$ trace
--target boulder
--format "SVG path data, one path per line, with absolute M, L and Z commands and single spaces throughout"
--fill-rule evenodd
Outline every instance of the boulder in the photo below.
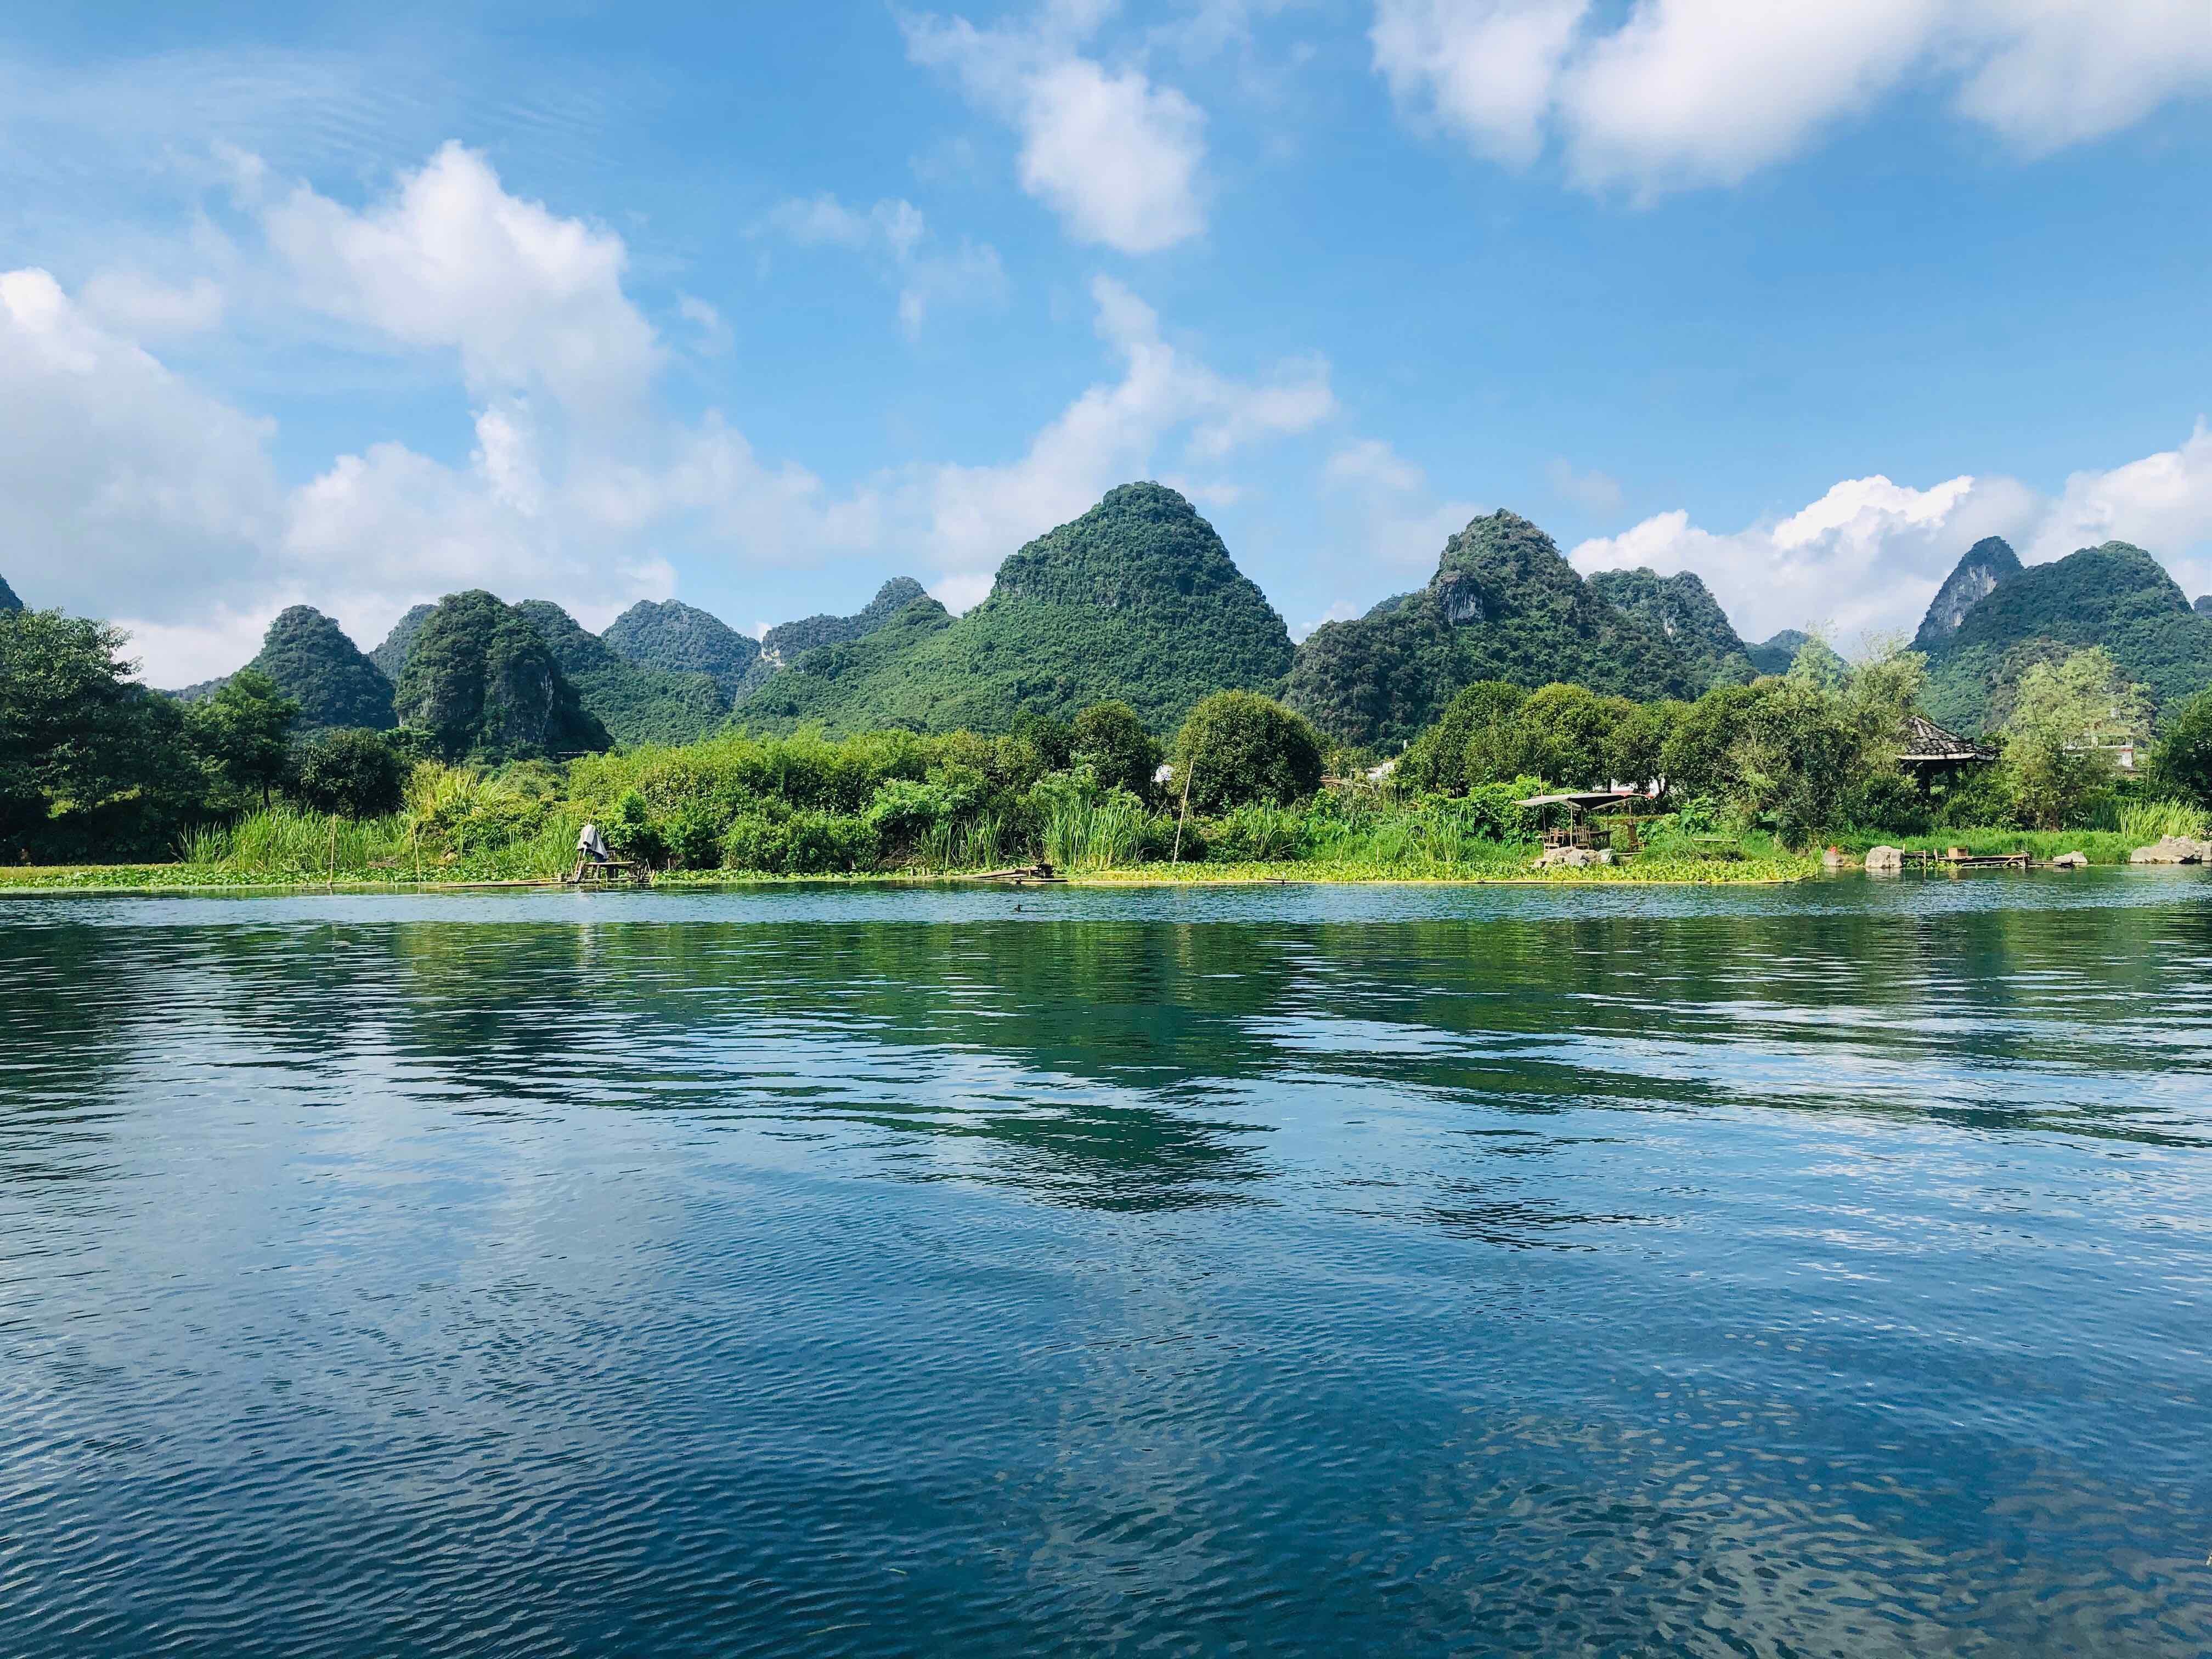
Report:
M 2086 855 L 2077 851 L 2071 851 L 2057 855 L 2051 861 L 2051 868 L 2069 870 L 2085 868 L 2089 864 Z
M 1851 856 L 1838 847 L 1831 846 L 1824 849 L 1822 855 L 1823 868 L 1832 871 L 1850 868 L 1855 862 Z
M 1864 866 L 1867 872 L 1872 874 L 1901 873 L 1904 863 L 1902 849 L 1887 845 L 1880 845 L 1870 849 L 1865 857 Z
M 2131 863 L 2184 865 L 2212 862 L 2212 842 L 2200 841 L 2185 836 L 2164 836 L 2153 846 L 2135 849 L 2130 855 Z
M 1560 866 L 1576 868 L 1587 867 L 1612 862 L 1610 853 L 1575 847 L 1559 847 L 1547 849 L 1537 860 L 1534 867 L 1540 869 Z

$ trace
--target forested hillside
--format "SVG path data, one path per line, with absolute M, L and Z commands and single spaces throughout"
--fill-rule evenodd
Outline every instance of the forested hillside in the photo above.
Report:
M 689 742 L 720 726 L 728 709 L 729 702 L 711 675 L 702 672 L 672 674 L 641 665 L 615 652 L 604 639 L 586 630 L 564 609 L 549 601 L 532 600 L 513 607 L 531 623 L 574 690 L 584 710 L 604 726 L 608 736 L 618 744 Z
M 668 674 L 706 674 L 720 690 L 726 707 L 767 677 L 761 644 L 703 610 L 674 600 L 639 603 L 623 613 L 600 636 L 609 648 L 633 663 Z
M 1209 692 L 1226 689 L 1273 690 L 1289 665 L 1291 647 L 1282 619 L 1233 562 L 1214 530 L 1177 492 L 1155 483 L 1119 486 L 1082 517 L 1030 543 L 1003 562 L 990 597 L 957 621 L 927 596 L 913 599 L 873 635 L 807 651 L 738 705 L 735 719 L 758 730 L 784 730 L 817 720 L 837 731 L 895 726 L 922 730 L 1006 731 L 1025 713 L 1065 717 L 1089 704 L 1114 698 L 1128 702 L 1154 731 L 1167 729 Z
M 0 576 L 0 612 L 18 611 L 25 609 L 21 602 L 3 576 Z
M 495 760 L 605 749 L 610 739 L 601 723 L 584 710 L 576 693 L 530 617 L 488 592 L 477 590 L 444 598 L 423 619 L 409 650 L 394 702 L 401 722 L 424 733 L 437 753 L 448 759 Z
M 1590 587 L 1613 606 L 1658 632 L 1674 646 L 1703 690 L 1718 685 L 1747 684 L 1758 674 L 1745 645 L 1720 605 L 1695 572 L 1682 571 L 1663 578 L 1646 568 L 1631 570 L 1598 572 L 1588 579 Z
M 767 630 L 759 645 L 760 658 L 767 672 L 792 665 L 804 653 L 821 647 L 851 642 L 883 628 L 915 601 L 927 596 L 921 582 L 902 576 L 885 582 L 868 605 L 854 616 L 816 615 L 781 624 Z
M 1355 744 L 1395 749 L 1435 720 L 1458 691 L 1480 679 L 1534 686 L 1570 680 L 1597 690 L 1644 698 L 1695 696 L 1703 687 L 1681 654 L 1656 629 L 1611 605 L 1578 576 L 1543 531 L 1515 514 L 1502 511 L 1475 520 L 1447 543 L 1435 575 L 1425 588 L 1377 606 L 1360 619 L 1323 624 L 1299 647 L 1285 699 L 1328 733 Z
M 2008 579 L 2019 574 L 2023 567 L 2011 546 L 2001 538 L 1992 537 L 1978 541 L 1960 559 L 1930 603 L 1913 641 L 1913 648 L 1924 653 L 1935 653 L 1955 633 L 1972 608 Z
M 397 687 L 414 640 L 434 607 L 428 604 L 418 604 L 407 611 L 394 625 L 383 641 L 369 653 L 371 661 Z
M 301 706 L 296 729 L 302 732 L 344 728 L 389 729 L 395 725 L 392 684 L 332 619 L 310 606 L 295 605 L 278 614 L 267 629 L 261 651 L 246 667 L 265 674 Z
M 1800 629 L 1782 629 L 1759 644 L 1747 646 L 1747 653 L 1757 672 L 1762 675 L 1778 675 L 1787 673 L 1799 652 L 1808 641 L 1809 636 Z
M 2101 645 L 2129 678 L 2148 687 L 2158 707 L 2166 707 L 2212 685 L 2212 619 L 2195 611 L 2163 566 L 2143 550 L 2125 543 L 2110 542 L 2014 574 L 1976 603 L 1933 653 L 1925 706 L 1935 719 L 1962 730 L 1980 730 L 2002 706 L 2006 692 L 2032 665 L 2076 648 Z

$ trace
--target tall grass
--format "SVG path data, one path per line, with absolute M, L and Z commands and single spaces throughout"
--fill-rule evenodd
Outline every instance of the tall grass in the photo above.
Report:
M 409 846 L 410 824 L 404 813 L 362 821 L 316 812 L 286 804 L 254 812 L 229 825 L 205 826 L 190 832 L 179 850 L 186 864 L 234 872 L 256 872 L 310 876 L 335 873 L 359 878 L 381 866 L 394 867 Z
M 1115 793 L 1092 803 L 1066 793 L 1051 801 L 1042 834 L 1044 858 L 1060 870 L 1081 872 L 1112 869 L 1135 862 L 1143 847 L 1150 817 L 1140 804 L 1127 795 Z
M 2090 828 L 2114 831 L 2136 846 L 2148 845 L 2168 835 L 2203 839 L 2208 834 L 2208 814 L 2187 802 L 2172 799 L 2101 802 L 2092 816 Z

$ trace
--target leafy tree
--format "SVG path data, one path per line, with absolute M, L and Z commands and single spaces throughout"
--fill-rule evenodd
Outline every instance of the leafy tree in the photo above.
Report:
M 1103 788 L 1125 790 L 1142 799 L 1150 799 L 1154 793 L 1153 777 L 1160 763 L 1161 747 L 1127 702 L 1110 701 L 1091 705 L 1077 714 L 1070 733 L 1070 755 L 1074 763 L 1091 765 Z
M 2071 653 L 2060 662 L 2037 664 L 2022 677 L 2005 734 L 2005 754 L 2023 817 L 2044 828 L 2057 829 L 2096 791 L 2111 787 L 2118 772 L 2112 741 L 2140 735 L 2148 726 L 2148 698 L 2142 688 L 2130 682 L 2106 650 L 2093 647 Z
M 173 701 L 149 692 L 133 681 L 137 665 L 121 655 L 127 637 L 111 625 L 49 611 L 0 611 L 0 851 L 10 858 L 155 850 L 195 811 L 203 781 L 185 738 L 182 711 Z
M 264 807 L 289 774 L 291 733 L 300 712 L 300 702 L 286 694 L 270 676 L 248 667 L 235 673 L 209 700 L 189 706 L 185 719 L 193 744 L 219 783 L 243 796 L 257 796 Z
M 2162 740 L 2152 760 L 2151 775 L 2156 786 L 2190 799 L 2201 806 L 2212 807 L 2212 690 L 2189 699 L 2167 720 Z
M 364 728 L 320 732 L 301 744 L 295 752 L 294 789 L 301 799 L 313 810 L 355 818 L 373 818 L 398 811 L 409 769 L 392 744 L 380 732 Z
M 1509 773 L 1501 768 L 1498 776 L 1528 773 L 1570 789 L 1602 788 L 1612 780 L 1617 751 L 1616 733 L 1634 716 L 1635 706 L 1624 697 L 1601 696 L 1576 685 L 1553 684 L 1534 692 L 1515 713 L 1513 723 L 1516 742 Z
M 1215 813 L 1256 801 L 1285 806 L 1315 793 L 1322 781 L 1324 746 L 1319 733 L 1301 716 L 1273 700 L 1244 691 L 1224 691 L 1206 698 L 1196 706 L 1178 732 L 1174 745 L 1176 789 L 1180 794 L 1188 779 L 1188 798 L 1193 810 Z
M 1840 692 L 1850 680 L 1850 667 L 1819 630 L 1808 631 L 1793 658 L 1786 677 L 1795 684 L 1824 692 Z

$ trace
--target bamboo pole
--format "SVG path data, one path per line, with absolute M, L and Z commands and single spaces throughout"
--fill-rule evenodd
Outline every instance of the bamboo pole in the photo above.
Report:
M 1174 845 L 1171 858 L 1171 866 L 1179 866 L 1180 847 L 1187 818 L 1191 776 L 1194 770 L 1194 753 L 1184 768 L 1183 786 Z

